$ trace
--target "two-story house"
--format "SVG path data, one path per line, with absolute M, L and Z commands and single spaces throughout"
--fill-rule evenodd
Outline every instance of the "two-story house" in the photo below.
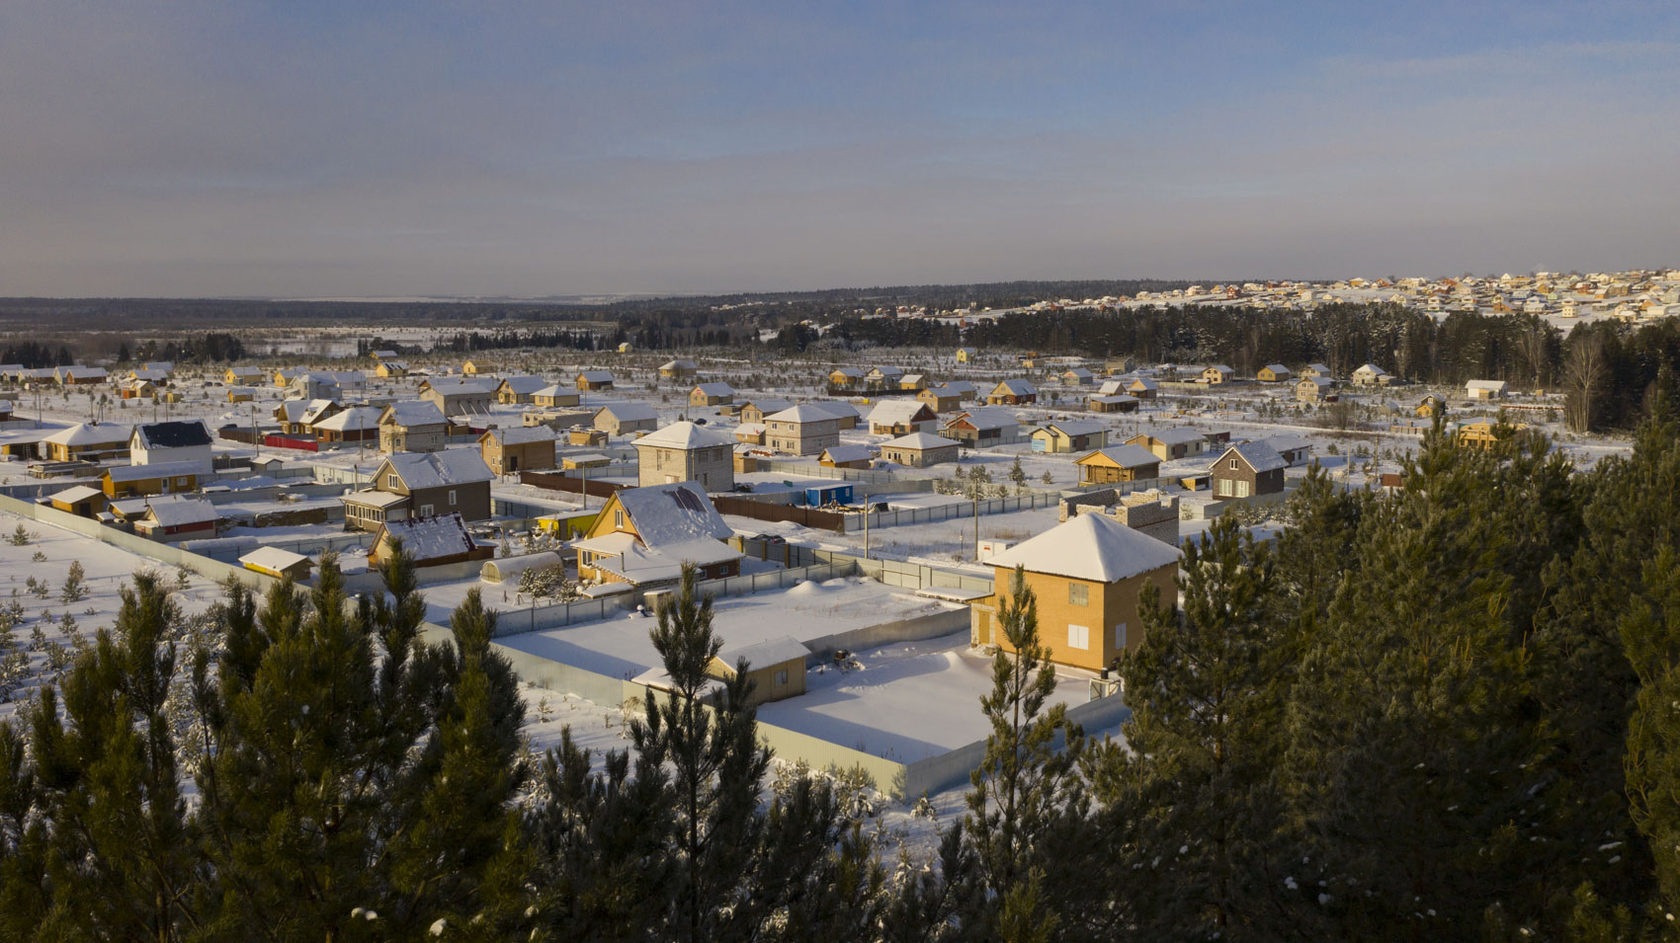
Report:
M 697 482 L 707 492 L 731 491 L 734 487 L 733 451 L 735 442 L 728 435 L 687 421 L 673 424 L 634 441 L 638 456 L 638 481 L 642 487 L 686 481 Z
M 455 449 L 426 453 L 403 452 L 387 456 L 375 471 L 367 488 L 342 496 L 347 525 L 361 530 L 376 531 L 387 521 L 434 517 L 443 514 L 458 513 L 468 522 L 489 519 L 492 511 L 490 486 L 494 476 L 477 449 Z

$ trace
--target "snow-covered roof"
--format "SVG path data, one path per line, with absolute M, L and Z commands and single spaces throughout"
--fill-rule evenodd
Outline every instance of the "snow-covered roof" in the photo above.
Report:
M 412 400 L 393 403 L 387 406 L 381 416 L 380 424 L 392 424 L 404 427 L 410 427 L 432 425 L 445 425 L 447 421 L 438 406 L 429 400 Z
M 445 515 L 429 518 L 389 521 L 383 524 L 384 537 L 402 540 L 403 550 L 417 561 L 421 561 L 470 552 L 475 545 L 460 514 L 455 511 Z
M 1506 381 L 1498 380 L 1477 380 L 1473 379 L 1466 382 L 1466 390 L 1479 390 L 1493 392 L 1502 392 L 1506 389 L 1507 385 Z
M 1037 395 L 1036 386 L 1026 379 L 1004 379 L 993 390 L 994 394 L 999 393 L 1018 396 L 1027 395 Z
M 69 446 L 104 444 L 127 444 L 132 431 L 131 427 L 124 424 L 102 423 L 81 423 L 56 432 L 40 440 L 52 444 L 59 444 Z
M 871 425 L 897 425 L 913 421 L 921 413 L 924 422 L 933 411 L 924 403 L 914 399 L 889 399 L 878 403 L 869 413 L 868 420 Z
M 353 406 L 313 424 L 313 429 L 339 432 L 360 431 L 376 428 L 379 424 L 381 410 L 375 407 L 365 406 Z
M 264 546 L 238 557 L 238 562 L 243 565 L 277 573 L 301 563 L 309 563 L 310 559 L 305 555 L 276 547 Z
M 671 424 L 636 440 L 634 444 L 638 447 L 646 446 L 689 450 L 717 446 L 732 446 L 734 443 L 732 438 L 721 432 L 703 427 L 691 422 L 684 421 Z
M 1167 445 L 1179 445 L 1195 443 L 1206 439 L 1205 434 L 1192 428 L 1186 427 L 1171 427 L 1173 428 L 1158 429 L 1143 433 Z
M 812 404 L 800 404 L 766 416 L 766 421 L 793 422 L 799 423 L 816 422 L 830 422 L 837 420 L 831 411 L 818 408 Z
M 1266 365 L 1264 369 L 1270 370 L 1275 374 L 1288 374 L 1292 372 L 1285 365 L 1276 363 Z
M 873 450 L 867 445 L 838 445 L 826 448 L 818 460 L 824 458 L 834 463 L 846 463 L 863 460 L 869 460 L 873 458 Z
M 1107 426 L 1099 420 L 1066 420 L 1066 421 L 1047 422 L 1044 428 L 1048 430 L 1056 430 L 1069 437 L 1095 434 L 1106 430 Z
M 1082 464 L 1100 455 L 1108 459 L 1123 468 L 1137 468 L 1160 463 L 1159 457 L 1147 449 L 1137 445 L 1128 444 L 1124 445 L 1111 446 L 1088 453 L 1077 460 L 1075 464 Z
M 287 422 L 299 422 L 313 401 L 309 401 L 301 399 L 292 399 L 281 402 L 276 409 L 276 417 Z
M 539 442 L 555 442 L 559 436 L 551 427 L 544 425 L 489 429 L 481 438 L 490 438 L 500 442 L 503 446 Z
M 793 406 L 792 401 L 783 398 L 767 397 L 755 397 L 741 404 L 743 408 L 747 406 L 752 406 L 767 415 L 774 412 L 778 412 Z
M 1304 437 L 1290 432 L 1267 437 L 1263 441 L 1280 453 L 1302 449 L 1311 449 L 1311 442 Z
M 658 368 L 660 370 L 693 370 L 697 369 L 697 365 L 695 361 L 684 358 L 679 358 L 667 362 Z
M 309 401 L 305 410 L 300 418 L 301 422 L 312 425 L 319 420 L 330 410 L 341 408 L 337 401 L 332 399 L 315 399 Z
M 1265 441 L 1249 441 L 1233 445 L 1226 449 L 1210 468 L 1217 468 L 1219 464 L 1234 452 L 1241 457 L 1256 472 L 1265 472 L 1285 468 L 1287 464 L 1278 451 Z
M 815 401 L 804 405 L 835 418 L 848 418 L 855 419 L 859 417 L 858 411 L 852 404 L 836 401 Z
M 1127 394 L 1122 393 L 1118 394 L 1093 396 L 1087 398 L 1087 403 L 1113 404 L 1138 403 L 1137 398 Z
M 421 453 L 409 452 L 398 452 L 387 457 L 386 462 L 410 490 L 491 481 L 495 476 L 482 459 L 477 449 L 447 449 L 442 451 Z
M 1019 425 L 1018 419 L 1014 412 L 1004 407 L 978 407 L 958 414 L 946 423 L 947 429 L 960 422 L 968 424 L 978 431 L 993 429 L 1008 429 Z
M 72 504 L 103 495 L 101 490 L 84 485 L 75 485 L 49 495 L 50 500 L 68 504 Z
M 732 386 L 726 382 L 717 381 L 713 382 L 700 383 L 693 389 L 707 396 L 730 396 L 735 392 Z
M 693 482 L 679 482 L 620 490 L 616 496 L 644 545 L 655 547 L 702 539 L 725 540 L 734 533 L 715 508 L 700 486 Z
M 745 661 L 750 668 L 761 668 L 794 661 L 802 662 L 810 656 L 810 651 L 805 645 L 792 637 L 787 635 L 722 650 L 716 657 L 732 673 L 739 662 Z
M 613 376 L 611 372 L 606 370 L 586 370 L 581 372 L 577 375 L 577 379 L 592 383 L 607 382 L 613 382 Z
M 1085 513 L 981 562 L 987 565 L 1010 568 L 1020 565 L 1028 571 L 1106 583 L 1111 583 L 1177 563 L 1180 555 L 1178 550 L 1106 515 Z M 998 587 L 999 594 L 1008 592 L 1007 585 Z
M 149 514 L 160 526 L 171 527 L 208 522 L 217 520 L 219 515 L 214 505 L 202 498 L 192 498 L 176 495 L 154 497 L 146 499 Z
M 895 438 L 882 444 L 882 449 L 891 448 L 924 450 L 945 447 L 961 447 L 961 442 L 925 432 L 917 432 Z
M 959 394 L 977 393 L 977 388 L 974 383 L 964 380 L 957 380 L 948 382 L 942 385 L 941 389 L 953 391 Z
M 576 395 L 576 391 L 574 387 L 570 386 L 563 386 L 559 384 L 552 384 L 541 388 L 532 392 L 533 397 L 539 396 L 546 397 L 569 396 Z
M 434 378 L 426 381 L 426 387 L 444 396 L 465 395 L 487 395 L 493 392 L 497 385 L 493 380 L 470 378 Z
M 613 403 L 601 407 L 594 413 L 597 417 L 604 413 L 621 422 L 627 422 L 653 420 L 657 420 L 657 412 L 652 406 L 642 403 Z
M 683 541 L 651 547 L 638 542 L 626 534 L 617 534 L 578 542 L 574 545 L 580 550 L 608 555 L 595 557 L 592 566 L 614 573 L 633 583 L 650 583 L 678 579 L 683 563 L 707 566 L 738 559 L 743 555 L 719 540 L 705 539 Z
M 209 470 L 209 463 L 205 461 L 173 461 L 158 463 L 110 467 L 106 471 L 107 476 L 115 483 L 125 483 L 135 481 L 180 476 L 203 475 Z
M 399 505 L 409 500 L 409 496 L 397 493 L 371 489 L 366 489 L 351 492 L 340 497 L 341 502 L 371 508 L 388 508 Z
M 533 375 L 517 375 L 507 377 L 502 380 L 500 386 L 506 386 L 510 391 L 523 395 L 532 394 L 548 386 L 545 378 Z

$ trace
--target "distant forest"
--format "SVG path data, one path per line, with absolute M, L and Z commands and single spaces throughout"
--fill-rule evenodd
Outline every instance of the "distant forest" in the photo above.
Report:
M 1184 551 L 1176 594 L 1143 593 L 1140 646 L 1116 659 L 1126 705 L 1125 744 L 1090 738 L 1048 697 L 1056 684 L 1031 591 L 1003 583 L 997 625 L 1023 657 L 995 656 L 990 693 L 973 704 L 991 729 L 962 810 L 947 814 L 907 796 L 942 836 L 931 856 L 892 855 L 876 801 L 857 774 L 772 766 L 738 669 L 716 710 L 699 706 L 712 683 L 703 670 L 722 645 L 690 570 L 649 631 L 674 689 L 627 709 L 624 749 L 592 756 L 566 738 L 537 755 L 520 744 L 526 704 L 476 588 L 451 617 L 452 643 L 426 644 L 418 635 L 425 608 L 405 555 L 384 563 L 386 591 L 348 599 L 330 556 L 310 589 L 279 585 L 260 600 L 236 584 L 207 618 L 183 618 L 159 575 L 136 575 L 117 615 L 0 734 L 0 938 L 11 940 L 253 940 L 967 941 L 1672 940 L 1680 893 L 1680 401 L 1665 382 L 1633 451 L 1580 473 L 1539 435 L 1502 428 L 1491 450 L 1463 450 L 1438 425 L 1391 493 L 1341 488 L 1315 468 L 1280 512 L 1287 526 L 1274 541 L 1254 541 L 1231 511 Z

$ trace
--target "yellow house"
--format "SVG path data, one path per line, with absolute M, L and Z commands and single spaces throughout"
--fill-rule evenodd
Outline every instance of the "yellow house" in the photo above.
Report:
M 464 362 L 461 371 L 463 375 L 470 376 L 492 373 L 495 369 L 490 364 L 478 362 L 478 361 L 469 360 Z
M 1292 372 L 1285 366 L 1281 364 L 1269 364 L 1260 368 L 1257 374 L 1258 380 L 1262 382 L 1284 382 L 1292 379 Z
M 1416 416 L 1422 418 L 1431 418 L 1440 413 L 1444 412 L 1446 404 L 1440 397 L 1434 394 L 1427 394 L 1413 411 Z
M 1010 595 L 1018 566 L 1025 584 L 1036 596 L 1039 638 L 1055 663 L 1094 671 L 1110 666 L 1122 650 L 1135 649 L 1144 639 L 1138 612 L 1140 592 L 1145 585 L 1155 584 L 1164 600 L 1174 600 L 1179 551 L 1106 515 L 1087 512 L 982 562 L 995 568 L 995 593 L 971 604 L 972 641 L 977 645 L 994 644 L 1013 652 L 997 621 L 1001 603 Z
M 955 356 L 955 362 L 965 364 L 973 362 L 978 357 L 976 349 L 968 347 L 962 347 L 957 349 Z
M 620 490 L 610 497 L 583 539 L 575 543 L 580 578 L 602 582 L 626 582 L 636 585 L 670 584 L 679 580 L 683 563 L 695 564 L 700 580 L 739 575 L 742 554 L 724 542 L 734 533 L 697 484 L 687 481 Z
M 227 389 L 227 396 L 230 403 L 248 402 L 253 401 L 255 395 L 253 389 L 242 387 L 235 387 Z
M 1075 463 L 1079 467 L 1080 485 L 1108 484 L 1159 478 L 1160 459 L 1153 452 L 1139 445 L 1124 444 L 1095 450 L 1079 458 Z
M 1462 424 L 1456 429 L 1455 442 L 1460 447 L 1472 447 L 1486 450 L 1491 449 L 1500 441 L 1505 430 L 1520 431 L 1527 428 L 1526 424 L 1502 424 L 1496 420 L 1483 419 Z
M 735 677 L 739 664 L 744 660 L 747 665 L 746 675 L 749 683 L 746 706 L 754 706 L 806 693 L 805 663 L 810 654 L 806 646 L 789 635 L 749 645 L 723 650 L 709 662 L 705 672 L 709 676 L 727 681 Z

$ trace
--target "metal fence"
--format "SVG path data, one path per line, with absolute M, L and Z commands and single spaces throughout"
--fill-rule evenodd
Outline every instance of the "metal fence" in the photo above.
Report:
M 975 501 L 961 501 L 930 507 L 867 512 L 868 526 L 872 528 L 928 523 L 962 517 L 997 514 L 1054 506 L 1062 499 L 1060 493 L 1030 492 L 1026 494 Z M 865 514 L 847 515 L 846 528 L 848 532 L 859 532 L 864 526 Z
M 842 514 L 805 507 L 799 507 L 749 499 L 719 495 L 713 498 L 713 503 L 719 513 L 748 517 L 757 520 L 776 522 L 795 522 L 803 526 L 842 533 L 846 530 L 846 519 Z

